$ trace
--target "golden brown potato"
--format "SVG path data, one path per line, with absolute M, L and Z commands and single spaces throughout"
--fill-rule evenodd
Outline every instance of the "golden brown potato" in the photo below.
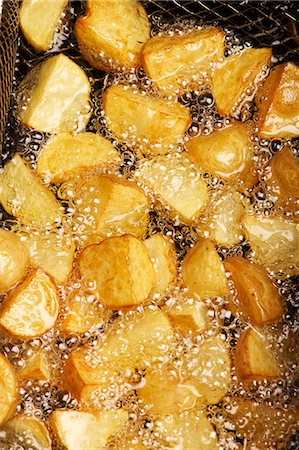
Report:
M 55 31 L 64 10 L 68 2 L 67 0 L 23 0 L 20 9 L 20 23 L 21 29 L 27 41 L 36 49 L 40 51 L 47 51 L 51 46 L 54 37 Z
M 158 98 L 154 98 L 144 94 L 127 86 L 113 84 L 105 90 L 103 96 L 103 106 L 108 126 L 115 135 L 121 140 L 134 147 L 138 144 L 138 149 L 143 153 L 164 154 L 169 152 L 177 142 L 182 140 L 191 122 L 191 118 L 188 110 L 178 102 L 165 102 L 165 100 Z
M 36 450 L 51 450 L 52 448 L 49 432 L 44 422 L 40 419 L 23 414 L 15 417 L 5 424 L 1 429 L 0 446 L 2 443 L 3 434 L 5 434 L 4 443 L 7 447 L 0 447 L 3 448 L 24 448 L 28 448 Z M 14 447 L 9 447 L 11 443 Z
M 176 303 L 168 308 L 167 312 L 175 326 L 182 332 L 187 333 L 191 332 L 196 334 L 201 332 L 208 328 L 211 319 L 208 308 L 205 303 L 201 301 L 197 301 L 193 299 L 184 299 L 184 302 L 180 302 Z
M 251 263 L 241 256 L 235 256 L 224 260 L 224 268 L 231 273 L 234 284 L 236 288 L 236 294 L 238 301 L 235 309 L 243 314 L 245 319 L 256 325 L 277 321 L 282 318 L 285 309 L 284 302 L 277 289 L 272 283 L 264 267 Z
M 0 295 L 5 293 L 24 277 L 29 263 L 29 256 L 26 247 L 22 244 L 20 240 L 14 233 L 0 229 Z
M 257 89 L 258 82 L 261 77 L 262 70 L 265 66 L 269 66 L 272 53 L 271 48 L 250 48 L 244 50 L 239 53 L 230 55 L 221 62 L 218 65 L 212 76 L 212 86 L 213 94 L 219 113 L 224 116 L 231 115 L 234 117 L 238 117 L 243 102 L 252 98 Z M 251 94 L 246 96 L 246 92 L 249 88 L 252 92 Z
M 101 392 L 110 392 L 112 383 L 121 384 L 115 395 L 120 395 L 119 390 L 134 372 L 135 368 L 142 369 L 149 367 L 162 360 L 167 355 L 169 348 L 174 342 L 174 333 L 167 315 L 158 309 L 153 310 L 148 308 L 141 312 L 135 311 L 123 318 L 122 322 L 112 331 L 108 334 L 107 339 L 104 343 L 100 342 L 91 349 L 82 347 L 78 350 L 73 351 L 70 355 L 64 370 L 62 380 L 64 387 L 70 391 L 79 401 L 89 404 L 91 393 L 97 389 Z
M 84 132 L 73 136 L 71 133 L 61 133 L 54 136 L 49 140 L 43 148 L 37 162 L 37 172 L 44 180 L 59 184 L 66 181 L 76 174 L 85 169 L 108 165 L 110 163 L 116 163 L 121 160 L 117 151 L 111 143 L 100 135 L 88 132 Z
M 75 32 L 81 53 L 91 66 L 103 70 L 108 71 L 125 66 L 126 67 L 135 67 L 139 64 L 140 53 L 144 44 L 150 37 L 150 27 L 147 14 L 141 3 L 136 0 L 87 0 L 87 7 L 86 16 L 78 19 L 75 25 Z
M 186 84 L 197 79 L 205 73 L 210 73 L 212 64 L 224 55 L 224 33 L 220 30 L 214 27 L 208 27 L 182 35 L 166 36 L 168 35 L 152 37 L 143 48 L 142 53 L 142 63 L 148 76 L 161 88 L 169 94 L 173 94 L 182 88 L 182 82 Z
M 28 249 L 31 265 L 41 268 L 47 273 L 53 277 L 58 284 L 63 284 L 67 279 L 72 269 L 75 250 L 76 248 L 75 244 L 71 237 L 61 233 L 56 233 L 52 232 L 47 234 L 35 233 L 31 231 L 27 233 L 23 231 L 18 233 L 24 246 Z
M 154 234 L 143 242 L 147 249 L 153 265 L 154 271 L 154 286 L 152 290 L 152 296 L 158 296 L 164 293 L 167 289 L 175 280 L 177 272 L 177 264 L 175 251 L 175 247 L 168 238 L 161 234 Z
M 256 181 L 256 177 L 252 174 L 253 161 L 252 163 L 253 151 L 250 139 L 250 132 L 247 125 L 235 122 L 229 126 L 220 130 L 215 131 L 208 135 L 201 135 L 194 139 L 189 141 L 186 145 L 190 158 L 194 163 L 205 171 L 226 181 L 230 184 L 234 185 L 240 182 L 246 186 L 251 187 Z
M 57 409 L 51 415 L 50 422 L 53 430 L 60 443 L 68 450 L 80 449 L 81 450 L 104 450 L 106 446 L 109 437 L 115 433 L 120 431 L 128 419 L 128 412 L 122 409 L 90 413 L 91 412 L 79 411 L 61 410 Z
M 79 268 L 82 279 L 86 286 L 92 291 L 96 293 L 104 304 L 110 308 L 115 309 L 125 309 L 135 307 L 147 299 L 154 285 L 154 269 L 146 247 L 142 242 L 132 235 L 121 235 L 123 236 L 109 238 L 96 245 L 90 245 L 83 250 L 79 257 Z
M 299 136 L 299 94 L 298 90 L 299 78 L 299 67 L 295 64 L 290 62 L 286 62 L 275 67 L 259 90 L 257 94 L 256 102 L 258 107 L 258 124 L 259 134 L 266 138 L 273 137 L 290 138 Z
M 35 68 L 28 74 L 22 83 L 22 87 L 25 93 L 29 86 L 29 92 L 22 97 L 20 108 L 20 118 L 23 125 L 44 132 L 53 133 L 70 131 L 72 132 L 81 130 L 85 127 L 89 120 L 90 114 L 90 92 L 91 88 L 88 78 L 82 69 L 74 62 L 64 54 L 61 53 L 48 59 Z
M 225 296 L 229 293 L 227 280 L 223 264 L 213 244 L 207 239 L 201 238 L 190 251 L 189 250 L 182 264 L 182 276 L 183 284 L 191 295 L 196 294 L 199 298 L 203 299 L 211 297 L 221 297 Z
M 92 330 L 102 325 L 103 323 L 103 319 L 101 314 L 101 310 L 95 300 L 94 296 L 90 295 L 73 295 L 69 300 L 67 304 L 67 311 L 63 320 L 61 324 L 60 329 L 64 334 L 82 334 Z
M 29 169 L 20 156 L 16 154 L 13 159 L 6 164 L 3 171 L 0 175 L 0 202 L 5 210 L 10 214 L 16 217 L 22 224 L 39 228 L 48 228 L 61 221 L 62 215 L 62 210 L 53 193 L 48 190 L 42 183 L 38 177 Z
M 248 214 L 244 216 L 243 223 L 248 239 L 250 245 L 254 253 L 254 257 L 255 261 L 260 263 L 270 270 L 276 271 L 283 270 L 285 274 L 292 275 L 298 273 L 299 257 L 299 230 L 295 223 L 283 219 L 279 217 L 266 217 Z
M 235 365 L 238 376 L 245 381 L 276 378 L 281 376 L 281 372 L 277 361 L 271 349 L 267 347 L 267 344 L 264 337 L 259 333 L 253 329 L 250 328 L 242 335 L 237 345 L 235 356 Z
M 13 368 L 5 356 L 0 352 L 0 426 L 4 423 L 9 420 L 14 413 L 17 405 L 17 382 L 14 370 Z
M 26 277 L 24 281 L 8 294 L 1 306 L 0 313 L 0 326 L 11 335 L 18 338 L 27 339 L 31 339 L 35 337 L 40 336 L 51 328 L 52 328 L 58 316 L 59 306 L 58 294 L 54 283 L 50 277 L 40 269 L 34 271 Z
M 41 351 L 35 353 L 30 357 L 26 361 L 25 365 L 18 371 L 18 378 L 25 380 L 43 380 L 50 381 L 50 377 L 51 375 L 46 354 Z
M 96 234 L 100 237 L 130 233 L 142 238 L 144 237 L 149 219 L 148 213 L 149 205 L 149 200 L 142 189 L 138 187 L 135 183 L 127 181 L 116 176 L 95 175 L 87 179 L 80 184 L 76 190 L 75 198 L 74 202 L 76 210 L 76 217 L 79 227 L 78 232 L 80 238 L 81 233 Z
M 187 157 L 185 151 L 174 158 L 172 155 L 160 156 L 149 160 L 145 159 L 140 162 L 136 175 L 140 182 L 152 189 L 154 194 L 159 197 L 174 210 L 184 219 L 188 221 L 194 220 L 202 208 L 204 207 L 208 197 L 208 189 L 200 171 L 195 168 Z

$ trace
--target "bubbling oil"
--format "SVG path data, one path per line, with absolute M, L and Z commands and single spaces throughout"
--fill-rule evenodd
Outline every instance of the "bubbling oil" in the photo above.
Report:
M 297 404 L 298 364 L 294 359 L 294 352 L 297 346 L 296 335 L 299 325 L 295 279 L 271 272 L 272 279 L 287 302 L 287 310 L 280 323 L 262 328 L 268 344 L 275 351 L 284 377 L 275 381 L 255 381 L 249 386 L 240 381 L 232 366 L 232 382 L 229 390 L 221 402 L 207 407 L 206 413 L 217 435 L 221 449 L 285 449 L 289 438 L 289 424 L 296 421 L 289 418 Z M 70 308 L 70 299 L 74 298 L 84 303 L 89 296 L 75 269 L 66 286 L 59 286 L 61 303 L 60 315 L 54 329 L 40 337 L 26 342 L 4 338 L 0 340 L 2 351 L 18 372 L 32 354 L 42 351 L 46 354 L 51 373 L 51 381 L 21 381 L 19 387 L 20 399 L 17 409 L 17 414 L 23 413 L 40 418 L 47 423 L 52 412 L 59 408 L 72 410 L 81 406 L 62 385 L 60 381 L 66 361 L 73 350 L 87 347 L 91 356 L 99 342 L 104 345 L 111 330 L 121 334 L 132 312 L 111 311 L 100 304 L 96 305 L 96 322 L 90 317 L 91 327 L 79 333 L 63 333 L 62 327 Z M 186 450 L 180 447 L 173 433 L 168 435 L 156 416 L 150 415 L 147 409 L 138 398 L 136 388 L 144 379 L 144 371 L 140 370 L 122 378 L 121 372 L 111 381 L 105 392 L 94 392 L 93 406 L 100 409 L 104 407 L 123 408 L 128 411 L 130 420 L 127 429 L 110 438 L 106 448 L 112 450 L 126 450 L 139 444 L 146 448 L 164 450 L 171 448 Z M 102 105 L 102 88 L 117 83 L 129 85 L 147 95 L 156 96 L 161 95 L 142 69 L 134 71 L 121 70 L 103 77 L 98 71 L 87 69 L 92 83 L 92 116 L 86 130 L 98 133 L 110 140 L 122 156 L 121 167 L 86 171 L 86 178 L 98 173 L 113 174 L 136 182 L 135 171 L 143 150 L 143 143 L 131 135 L 129 142 L 117 140 L 107 126 Z M 203 333 L 194 336 L 191 332 L 183 335 L 176 331 L 175 342 L 167 351 L 164 359 L 157 365 L 156 371 L 171 363 L 172 372 L 179 379 L 184 368 L 189 367 L 200 350 L 200 344 L 218 334 L 229 346 L 232 357 L 239 335 L 250 326 L 240 314 L 234 316 L 230 310 L 228 299 L 218 298 L 205 299 L 210 326 Z M 186 223 L 159 198 L 153 196 L 148 192 L 151 200 L 147 237 L 162 232 L 175 244 L 178 261 L 182 261 L 187 251 L 196 243 L 200 236 L 210 237 L 213 233 L 211 217 L 215 218 L 212 199 L 221 197 L 226 191 L 225 182 L 206 172 L 203 176 L 210 190 L 210 198 L 199 224 Z M 253 174 L 257 176 L 259 182 L 252 188 L 241 187 L 241 197 L 253 212 L 269 216 L 277 214 L 278 210 L 263 184 L 267 176 L 267 165 L 274 153 L 288 145 L 296 155 L 295 143 L 284 140 L 280 142 L 261 139 L 254 135 L 256 128 L 255 110 L 251 103 L 253 90 L 246 92 L 248 106 L 242 111 L 242 119 L 247 119 L 252 130 Z M 206 135 L 230 125 L 232 119 L 220 117 L 217 112 L 208 78 L 183 82 L 179 99 L 172 96 L 189 109 L 192 119 L 187 135 L 179 145 L 170 149 L 174 157 L 178 156 L 184 148 L 185 141 L 201 135 Z M 46 133 L 24 129 L 18 121 L 16 103 L 6 140 L 7 158 L 17 149 L 34 169 L 41 149 L 49 137 Z M 76 259 L 87 236 L 84 221 L 73 224 L 76 198 L 76 182 L 70 180 L 59 187 L 48 185 L 65 207 L 65 218 L 62 224 L 63 231 L 74 236 L 77 244 Z M 154 14 L 150 17 L 153 35 L 169 35 L 190 33 L 199 27 L 195 21 L 182 20 L 169 24 L 160 15 Z M 63 19 L 50 53 L 63 49 L 76 59 L 78 63 L 82 62 L 70 34 L 69 21 L 75 18 L 75 11 L 71 9 Z M 235 255 L 245 256 L 250 260 L 254 257 L 245 234 L 232 246 L 218 246 L 217 250 L 222 260 Z M 174 286 L 157 302 L 162 309 L 184 302 L 192 301 L 181 287 Z M 225 30 L 226 55 L 240 51 L 251 44 L 242 41 L 230 30 Z M 3 436 L 0 430 L 0 448 L 25 450 L 34 449 L 16 437 Z M 232 414 L 239 404 L 246 401 L 257 402 L 254 411 L 257 420 L 250 420 L 252 412 L 249 406 L 239 415 Z M 259 415 L 260 406 L 277 408 L 272 421 L 267 420 L 266 410 Z M 19 227 L 10 217 L 4 216 L 4 227 L 17 232 Z M 27 50 L 27 68 L 39 61 L 40 56 L 31 54 L 29 59 Z M 231 279 L 227 273 L 230 292 L 229 300 L 236 299 L 236 293 Z M 53 449 L 62 449 L 55 436 L 51 435 Z M 290 448 L 294 448 L 296 437 L 289 439 Z M 15 89 L 19 82 L 20 70 L 16 72 Z M 23 86 L 22 95 L 26 95 L 28 88 Z M 138 152 L 134 151 L 132 143 L 137 144 Z M 153 303 L 145 308 L 158 308 Z M 246 427 L 246 438 L 241 432 Z M 268 75 L 266 69 L 262 76 Z M 19 93 L 12 96 L 18 98 Z

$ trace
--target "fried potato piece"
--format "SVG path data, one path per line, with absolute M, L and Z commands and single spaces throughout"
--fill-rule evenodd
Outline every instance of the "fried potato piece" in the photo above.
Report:
M 197 301 L 192 299 L 183 302 L 177 303 L 168 308 L 167 312 L 175 326 L 177 326 L 180 331 L 184 333 L 199 333 L 205 330 L 209 325 L 211 319 L 208 308 L 205 303 L 201 301 Z
M 47 51 L 51 46 L 54 37 L 55 31 L 64 10 L 68 2 L 67 0 L 23 0 L 20 9 L 20 23 L 21 29 L 26 39 L 36 50 L 43 51 Z
M 264 267 L 251 263 L 241 256 L 235 256 L 225 260 L 224 265 L 225 269 L 230 272 L 237 291 L 237 296 L 238 302 L 235 310 L 242 312 L 245 318 L 255 325 L 259 325 L 278 321 L 283 315 L 285 309 L 283 300 L 278 291 L 272 283 Z
M 107 393 L 111 388 L 111 384 L 115 383 L 124 386 L 124 381 L 133 374 L 136 368 L 142 369 L 149 367 L 165 358 L 170 347 L 174 342 L 174 336 L 172 327 L 167 315 L 160 310 L 145 309 L 142 313 L 134 311 L 131 315 L 127 315 L 117 327 L 109 333 L 105 342 L 89 349 L 83 347 L 72 352 L 67 361 L 62 378 L 63 384 L 79 401 L 89 403 L 91 391 L 98 389 Z
M 174 281 L 176 277 L 177 269 L 177 263 L 176 259 L 175 248 L 171 241 L 161 234 L 154 234 L 143 242 L 147 249 L 154 268 L 154 277 L 155 279 L 152 291 L 153 296 L 163 294 Z
M 299 69 L 297 65 L 290 62 L 286 62 L 275 67 L 259 90 L 256 97 L 256 101 L 258 108 L 258 126 L 259 134 L 266 138 L 273 137 L 290 138 L 299 136 L 299 93 L 298 89 L 299 81 Z
M 244 50 L 237 54 L 233 54 L 225 58 L 223 62 L 219 63 L 212 76 L 212 88 L 213 94 L 219 113 L 224 116 L 229 115 L 234 117 L 238 117 L 243 102 L 248 100 L 249 96 L 245 94 L 248 89 L 252 90 L 250 97 L 252 99 L 258 87 L 258 83 L 261 79 L 261 72 L 265 66 L 269 66 L 272 53 L 270 48 L 250 48 Z
M 135 147 L 137 143 L 141 152 L 145 154 L 149 151 L 154 154 L 164 154 L 169 152 L 178 141 L 182 141 L 184 134 L 188 129 L 191 122 L 191 118 L 188 110 L 178 102 L 165 102 L 165 100 L 158 98 L 154 98 L 144 94 L 127 86 L 113 84 L 105 90 L 103 96 L 103 108 L 105 112 L 107 124 L 116 137 L 125 142 L 129 145 Z
M 42 183 L 38 177 L 29 169 L 20 156 L 16 154 L 13 159 L 6 164 L 0 176 L 0 202 L 5 210 L 10 214 L 16 217 L 22 224 L 39 228 L 48 228 L 61 221 L 62 215 L 62 210 L 53 193 L 48 190 Z
M 15 373 L 13 368 L 7 358 L 0 352 L 0 426 L 4 423 L 9 420 L 14 413 L 17 405 L 17 396 L 18 398 L 17 389 L 17 381 Z
M 281 372 L 277 361 L 271 349 L 266 347 L 266 343 L 264 337 L 259 333 L 253 329 L 248 329 L 241 337 L 237 345 L 235 356 L 235 365 L 238 376 L 245 381 L 251 381 L 255 380 L 276 378 L 281 376 Z
M 154 194 L 159 197 L 186 220 L 191 222 L 195 218 L 203 207 L 204 207 L 208 197 L 208 188 L 199 170 L 194 167 L 184 152 L 174 158 L 170 155 L 157 157 L 149 160 L 144 159 L 140 163 L 136 175 L 142 183 L 152 189 Z
M 255 215 L 244 215 L 243 223 L 250 245 L 255 254 L 254 259 L 270 270 L 276 271 L 283 270 L 285 274 L 292 275 L 298 273 L 299 257 L 299 230 L 295 223 L 283 219 L 279 217 L 262 217 Z
M 256 182 L 256 178 L 252 172 L 252 164 L 253 151 L 250 139 L 250 131 L 247 125 L 236 122 L 229 126 L 220 130 L 215 131 L 208 135 L 202 135 L 187 142 L 186 145 L 190 159 L 198 166 L 204 170 L 226 181 L 231 185 L 242 184 L 246 187 L 250 187 Z
M 89 121 L 90 113 L 90 95 L 91 87 L 87 76 L 79 66 L 64 54 L 60 54 L 53 56 L 42 63 L 27 75 L 20 86 L 25 92 L 29 87 L 29 92 L 22 97 L 20 107 L 20 118 L 23 125 L 43 132 L 54 133 L 70 131 L 79 131 L 83 129 Z
M 53 183 L 60 184 L 66 181 L 84 169 L 93 168 L 99 166 L 105 166 L 111 163 L 118 163 L 120 159 L 118 152 L 110 142 L 101 136 L 97 134 L 89 132 L 84 132 L 73 136 L 71 133 L 61 133 L 52 137 L 43 148 L 37 162 L 37 173 L 44 179 Z
M 186 411 L 182 413 L 177 412 L 171 415 L 166 415 L 160 416 L 156 422 L 155 433 L 162 438 L 163 448 L 178 449 L 178 448 L 192 450 L 215 450 L 219 449 L 217 436 L 211 424 L 204 413 L 201 411 Z
M 115 309 L 125 309 L 137 306 L 145 300 L 146 300 L 154 285 L 154 269 L 146 247 L 142 242 L 132 235 L 124 235 L 122 236 L 109 238 L 98 244 L 88 246 L 82 252 L 79 257 L 79 269 L 82 279 L 86 286 L 91 286 L 91 290 L 96 293 L 104 304 L 110 308 Z
M 189 293 L 197 296 L 202 299 L 219 296 L 222 297 L 228 295 L 229 291 L 224 267 L 220 257 L 211 241 L 207 239 L 201 238 L 190 251 L 189 250 L 182 264 L 182 277 L 183 285 L 187 288 Z
M 52 448 L 49 432 L 45 424 L 42 420 L 22 414 L 22 415 L 14 417 L 1 428 L 1 434 L 5 433 L 4 444 L 6 444 L 8 448 L 14 448 L 7 445 L 12 444 L 17 448 L 24 448 L 24 442 L 25 446 L 33 450 L 51 450 Z M 0 439 L 0 445 L 2 442 L 1 437 Z
M 220 30 L 214 27 L 207 27 L 197 31 L 182 35 L 166 36 L 168 35 L 152 37 L 144 46 L 142 52 L 142 62 L 147 74 L 158 86 L 169 94 L 172 94 L 182 88 L 182 82 L 188 83 L 197 79 L 205 73 L 210 73 L 213 63 L 224 56 L 224 33 Z
M 102 325 L 103 323 L 103 319 L 101 316 L 101 311 L 98 304 L 95 301 L 94 296 L 90 295 L 74 295 L 69 301 L 67 305 L 67 311 L 65 316 L 60 327 L 61 333 L 70 334 L 82 334 L 87 332 Z
M 0 295 L 5 293 L 24 277 L 29 263 L 29 256 L 26 247 L 22 244 L 20 240 L 14 233 L 0 229 Z
M 58 295 L 55 284 L 49 276 L 41 270 L 37 269 L 27 276 L 24 281 L 8 294 L 1 306 L 0 315 L 0 326 L 11 335 L 25 340 L 40 336 L 53 327 L 58 315 L 59 305 Z
M 144 44 L 150 37 L 150 27 L 148 17 L 144 8 L 140 2 L 135 0 L 88 0 L 86 16 L 77 19 L 75 26 L 75 33 L 81 53 L 91 66 L 102 70 L 109 71 L 122 67 L 136 67 L 140 59 L 140 53 Z
M 41 351 L 35 353 L 27 360 L 25 364 L 18 372 L 18 378 L 25 380 L 43 380 L 50 381 L 51 375 L 46 354 Z
M 107 444 L 108 438 L 115 433 L 120 431 L 128 419 L 128 412 L 122 409 L 91 413 L 83 411 L 58 410 L 51 413 L 50 422 L 53 430 L 62 445 L 68 450 L 80 449 L 81 450 L 104 450 Z
M 103 237 L 130 233 L 142 238 L 144 237 L 149 219 L 148 210 L 150 205 L 149 200 L 143 190 L 134 183 L 118 177 L 110 175 L 95 175 L 83 181 L 76 190 L 74 203 L 76 210 L 75 218 L 77 218 L 80 228 L 78 233 L 96 234 Z M 83 221 L 83 230 L 81 229 Z

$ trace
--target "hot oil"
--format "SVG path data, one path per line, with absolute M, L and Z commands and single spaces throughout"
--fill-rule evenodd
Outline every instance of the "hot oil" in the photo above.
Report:
M 232 366 L 232 385 L 222 402 L 207 407 L 208 418 L 217 432 L 222 449 L 260 448 L 266 449 L 287 448 L 286 438 L 289 422 L 287 410 L 297 407 L 298 366 L 294 358 L 299 320 L 298 319 L 295 280 L 282 274 L 272 272 L 271 277 L 288 303 L 287 311 L 279 324 L 264 327 L 269 346 L 275 348 L 284 375 L 281 380 L 270 382 L 254 382 L 250 387 L 239 381 Z M 93 302 L 75 271 L 65 286 L 60 286 L 61 312 L 55 328 L 41 337 L 28 342 L 1 338 L 1 349 L 17 370 L 24 366 L 29 357 L 35 352 L 43 351 L 47 356 L 52 376 L 51 382 L 43 381 L 22 381 L 19 388 L 20 396 L 17 412 L 36 416 L 48 423 L 50 414 L 57 408 L 76 409 L 79 403 L 63 388 L 59 381 L 66 361 L 72 351 L 83 346 L 89 348 L 91 357 L 97 357 L 93 349 L 99 344 L 103 346 L 112 330 L 120 334 L 126 326 L 127 319 L 132 313 L 112 312 L 98 303 L 88 319 L 91 327 L 83 332 L 67 335 L 60 330 L 69 311 L 71 298 L 82 304 Z M 93 89 L 92 103 L 93 111 L 87 130 L 101 134 L 111 140 L 122 156 L 121 166 L 103 171 L 134 181 L 136 168 L 143 155 L 143 142 L 136 142 L 136 137 L 130 136 L 131 143 L 137 143 L 137 154 L 127 142 L 118 142 L 107 128 L 101 100 L 102 87 L 115 83 L 124 83 L 153 96 L 158 95 L 158 91 L 142 70 L 122 72 L 117 75 L 104 75 L 98 71 L 89 69 L 79 55 L 68 24 L 76 17 L 76 10 L 70 10 L 62 20 L 61 29 L 49 54 L 63 49 L 88 71 Z M 107 391 L 95 393 L 92 400 L 95 407 L 122 407 L 130 413 L 128 429 L 109 440 L 108 449 L 128 449 L 128 443 L 143 444 L 146 448 L 164 450 L 171 448 L 182 449 L 172 434 L 168 436 L 156 417 L 152 416 L 136 396 L 137 386 L 144 381 L 144 371 L 140 370 L 123 378 L 121 373 L 113 379 Z M 170 346 L 163 360 L 156 367 L 157 372 L 169 363 L 175 375 L 180 379 L 183 370 L 200 351 L 200 344 L 218 334 L 230 345 L 232 356 L 240 333 L 250 326 L 241 316 L 235 316 L 230 312 L 228 300 L 221 298 L 205 300 L 210 321 L 206 331 L 196 336 L 191 333 L 181 334 L 176 330 L 176 343 Z M 214 229 L 210 217 L 216 219 L 212 207 L 212 200 L 228 193 L 224 182 L 208 173 L 203 173 L 210 192 L 209 202 L 196 225 L 185 222 L 160 199 L 151 196 L 150 217 L 147 236 L 162 233 L 171 238 L 175 245 L 179 262 L 200 236 L 211 237 Z M 249 105 L 243 113 L 253 131 L 252 146 L 254 154 L 254 173 L 260 182 L 250 189 L 238 185 L 242 200 L 248 209 L 262 215 L 272 215 L 278 211 L 263 183 L 267 175 L 265 171 L 268 162 L 275 152 L 285 146 L 293 147 L 294 143 L 260 140 L 253 135 L 257 125 L 254 111 Z M 217 113 L 208 79 L 202 78 L 185 84 L 178 101 L 190 109 L 192 120 L 186 140 L 229 126 L 232 120 L 220 117 Z M 13 113 L 6 138 L 7 159 L 18 150 L 34 169 L 37 156 L 48 138 L 47 134 L 23 129 L 17 119 Z M 66 217 L 62 226 L 65 233 L 76 236 L 77 256 L 88 237 L 84 220 L 74 221 L 77 180 L 72 180 L 58 187 L 49 185 L 65 207 Z M 249 444 L 235 429 L 235 415 L 231 414 L 239 403 L 246 400 L 257 401 L 255 415 L 259 410 L 259 404 L 278 408 L 272 421 L 266 420 L 262 414 L 248 426 Z M 165 33 L 169 35 L 189 33 L 196 29 L 196 24 L 187 20 L 170 25 L 159 15 L 151 15 L 153 34 Z M 44 57 L 33 53 L 22 40 L 14 85 L 16 90 L 23 73 Z M 238 242 L 231 246 L 219 245 L 217 249 L 222 260 L 234 255 L 240 255 L 252 260 L 253 254 L 245 234 L 241 233 Z M 157 303 L 164 309 L 183 302 L 191 301 L 181 287 L 172 287 Z M 249 43 L 242 43 L 231 30 L 226 30 L 226 54 L 242 50 Z M 19 442 L 8 442 L 0 433 L 0 448 L 29 450 L 29 446 Z M 4 215 L 6 227 L 18 232 L 18 227 L 11 218 Z M 253 412 L 245 409 L 244 416 L 236 418 L 243 427 Z M 184 148 L 183 140 L 179 146 L 170 149 L 174 158 L 179 156 Z M 235 298 L 235 290 L 229 278 L 230 298 Z M 86 178 L 102 171 L 98 169 L 86 172 Z M 53 435 L 53 448 L 61 450 Z M 275 443 L 271 434 L 275 430 L 281 430 L 275 434 Z M 252 95 L 248 90 L 248 106 Z M 120 391 L 122 395 L 120 400 L 115 393 Z M 260 433 L 260 423 L 264 427 Z M 157 308 L 153 303 L 150 308 Z

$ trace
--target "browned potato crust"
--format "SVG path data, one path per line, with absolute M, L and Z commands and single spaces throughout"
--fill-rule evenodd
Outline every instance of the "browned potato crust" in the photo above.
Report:
M 17 405 L 17 398 L 18 397 L 17 390 L 17 382 L 14 370 L 10 363 L 4 355 L 0 352 L 0 426 L 4 423 L 9 420 L 14 413 Z

